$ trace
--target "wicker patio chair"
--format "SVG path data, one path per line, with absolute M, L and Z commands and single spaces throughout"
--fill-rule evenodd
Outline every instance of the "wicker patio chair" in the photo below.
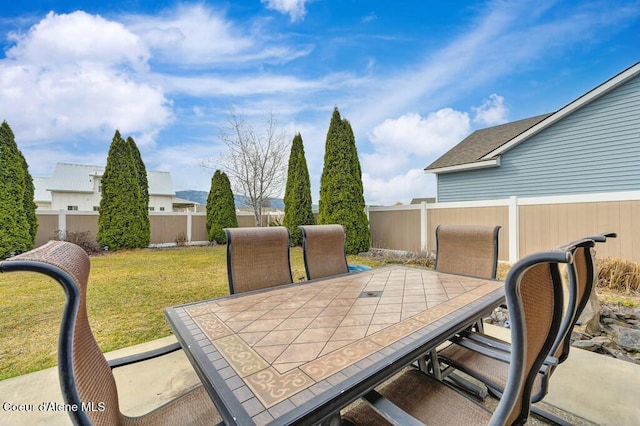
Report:
M 199 425 L 220 423 L 221 419 L 210 398 L 202 386 L 198 386 L 143 416 L 131 418 L 120 412 L 117 388 L 112 369 L 118 367 L 157 357 L 181 348 L 177 343 L 163 348 L 110 361 L 106 360 L 99 347 L 91 330 L 87 314 L 87 292 L 90 263 L 89 258 L 83 249 L 71 243 L 60 241 L 50 241 L 44 245 L 25 253 L 0 262 L 0 272 L 28 271 L 44 274 L 54 279 L 63 287 L 66 297 L 58 343 L 58 371 L 62 394 L 65 403 L 77 409 L 67 411 L 73 423 L 79 425 L 103 425 L 107 426 L 142 425 Z M 94 410 L 82 409 L 93 406 Z
M 304 258 L 306 275 L 308 280 L 350 272 L 357 272 L 372 269 L 368 265 L 348 264 L 346 257 L 346 235 L 344 227 L 338 224 L 329 224 L 327 225 L 304 225 L 298 227 L 302 230 L 303 238 L 303 254 Z
M 607 238 L 615 237 L 614 232 L 586 238 L 569 243 L 558 249 L 573 251 L 574 260 L 573 267 L 567 267 L 567 276 L 565 292 L 568 296 L 564 308 L 560 332 L 549 353 L 549 357 L 535 378 L 531 398 L 534 403 L 542 400 L 548 391 L 549 380 L 557 365 L 565 361 L 569 354 L 571 333 L 591 294 L 596 277 L 593 244 L 597 242 L 605 242 Z M 499 397 L 505 388 L 509 369 L 507 356 L 511 349 L 510 344 L 494 337 L 468 330 L 452 339 L 453 344 L 438 352 L 438 361 L 448 366 L 445 370 L 445 374 L 454 369 L 462 371 L 485 384 L 491 393 Z M 559 424 L 566 424 L 563 420 L 547 412 L 536 406 L 532 406 L 532 411 Z
M 338 224 L 330 224 L 328 225 L 310 225 L 298 226 L 302 230 L 303 240 L 303 254 L 306 274 L 308 280 L 341 274 L 349 272 L 345 250 L 346 234 L 343 226 Z
M 436 238 L 436 257 L 434 269 L 441 272 L 475 276 L 495 279 L 497 274 L 498 252 L 498 236 L 501 226 L 454 225 L 438 225 L 435 230 Z M 483 332 L 483 319 L 481 318 L 470 328 Z M 485 397 L 487 392 L 467 382 L 469 389 L 475 389 L 480 396 Z M 438 363 L 435 350 L 428 354 L 432 363 Z M 464 382 L 460 377 L 459 382 Z
M 498 250 L 498 234 L 501 226 L 439 225 L 436 229 L 436 254 L 435 267 L 436 271 L 489 278 L 495 278 L 497 272 Z
M 572 254 L 568 251 L 552 251 L 531 255 L 516 263 L 508 274 L 505 284 L 506 302 L 512 314 L 511 336 L 513 343 L 509 358 L 509 373 L 506 390 L 495 411 L 491 412 L 474 400 L 445 383 L 441 382 L 419 370 L 411 369 L 377 390 L 363 397 L 368 404 L 362 404 L 343 414 L 344 420 L 357 425 L 404 424 L 427 423 L 431 425 L 446 424 L 451 425 L 474 424 L 508 425 L 525 423 L 529 415 L 531 386 L 534 378 L 550 350 L 559 330 L 562 317 L 563 293 L 558 264 L 572 262 Z
M 290 263 L 290 255 L 289 251 L 290 237 L 287 227 L 273 227 L 225 228 L 227 239 L 227 268 L 230 294 L 239 293 L 293 283 Z

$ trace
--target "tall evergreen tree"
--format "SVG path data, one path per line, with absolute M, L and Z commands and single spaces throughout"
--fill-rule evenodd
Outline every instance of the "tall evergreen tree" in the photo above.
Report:
M 37 206 L 35 202 L 35 195 L 34 197 L 35 189 L 32 177 L 28 170 L 28 163 L 20 151 L 19 152 L 24 172 L 24 206 L 25 212 L 29 226 L 29 231 L 31 238 L 31 248 L 35 245 L 38 227 L 38 221 L 36 213 Z
M 292 245 L 297 245 L 302 243 L 302 234 L 298 226 L 303 225 L 315 224 L 315 218 L 312 211 L 312 203 L 309 174 L 301 135 L 299 133 L 294 136 L 289 160 L 288 171 L 284 200 L 285 208 L 284 224 L 290 231 Z
M 368 250 L 370 246 L 370 231 L 368 221 L 366 216 L 360 165 L 354 135 L 350 124 L 347 119 L 342 119 L 337 107 L 334 110 L 327 135 L 323 170 L 321 178 L 318 223 L 323 224 L 337 223 L 344 226 L 346 231 L 346 253 L 353 254 Z
M 285 212 L 287 204 L 291 204 L 288 200 L 292 193 L 292 187 L 294 183 L 294 179 L 291 178 L 295 173 L 296 164 L 297 164 L 298 155 L 301 151 L 301 149 L 303 153 L 303 147 L 301 135 L 298 132 L 294 137 L 291 146 L 290 154 L 288 164 L 287 175 L 287 179 L 285 185 L 285 192 L 284 196 Z
M 121 136 L 118 130 L 116 130 L 110 148 L 104 173 L 102 179 L 102 195 L 100 205 L 100 214 L 98 222 L 98 232 L 97 239 L 100 244 L 114 250 L 125 248 L 147 247 L 150 239 L 149 229 L 143 221 L 143 199 L 138 170 L 131 147 Z M 144 211 L 144 215 L 148 215 L 148 211 Z
M 25 166 L 26 162 L 17 146 L 13 132 L 7 122 L 3 121 L 0 127 L 0 259 L 30 250 L 33 245 L 33 239 L 30 233 L 30 225 L 27 213 L 25 209 L 25 182 L 30 181 L 25 176 L 26 170 Z M 31 200 L 33 201 L 33 194 Z
M 226 173 L 216 170 L 211 181 L 211 186 L 207 201 L 207 215 L 206 222 L 209 240 L 222 244 L 226 244 L 226 234 L 223 228 L 234 228 L 238 227 L 238 223 L 235 208 L 235 204 L 230 182 Z
M 145 165 L 143 161 L 139 150 L 133 138 L 129 136 L 126 141 L 131 151 L 136 168 L 138 177 L 138 180 L 141 192 L 141 197 L 138 208 L 139 220 L 142 227 L 142 231 L 144 234 L 149 236 L 144 247 L 148 246 L 150 241 L 150 230 L 149 207 L 149 191 L 148 176 Z

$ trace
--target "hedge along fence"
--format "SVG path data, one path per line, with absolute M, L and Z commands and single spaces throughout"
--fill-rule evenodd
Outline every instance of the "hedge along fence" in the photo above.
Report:
M 165 246 L 187 244 L 204 244 L 208 242 L 206 226 L 206 213 L 194 212 L 149 212 L 151 235 L 150 246 Z M 36 210 L 39 225 L 36 240 L 36 246 L 40 246 L 52 239 L 66 239 L 67 234 L 77 235 L 82 234 L 84 239 L 88 242 L 95 242 L 97 233 L 99 212 Z M 267 226 L 282 223 L 283 212 L 268 212 L 263 215 L 263 223 Z M 238 217 L 239 227 L 250 227 L 255 226 L 255 218 L 253 213 L 239 212 Z

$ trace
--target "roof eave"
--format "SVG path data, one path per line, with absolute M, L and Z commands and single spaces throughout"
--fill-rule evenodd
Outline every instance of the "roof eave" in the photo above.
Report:
M 496 157 L 496 158 L 480 161 L 451 166 L 439 167 L 441 168 L 425 169 L 424 172 L 426 173 L 443 174 L 464 171 L 496 167 L 500 167 L 500 157 Z
M 50 192 L 71 193 L 86 193 L 90 194 L 94 192 L 93 190 L 76 189 L 72 189 L 64 188 L 65 189 L 59 188 L 48 188 L 45 190 Z

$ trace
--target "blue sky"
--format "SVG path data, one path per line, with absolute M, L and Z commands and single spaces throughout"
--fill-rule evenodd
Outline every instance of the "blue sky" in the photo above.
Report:
M 199 166 L 203 160 L 217 158 L 225 149 L 218 137 L 230 111 L 235 111 L 261 131 L 271 111 L 290 140 L 297 131 L 302 134 L 311 178 L 313 199 L 317 204 L 326 135 L 334 105 L 350 121 L 354 131 L 363 172 L 366 203 L 374 204 L 408 203 L 412 197 L 435 196 L 435 178 L 422 169 L 476 129 L 554 111 L 640 60 L 640 1 L 463 1 L 265 0 L 181 2 L 165 1 L 23 1 L 4 5 L 0 17 L 0 120 L 8 121 L 34 176 L 49 176 L 56 162 L 104 165 L 115 129 L 136 140 L 148 170 L 171 171 L 175 189 L 209 190 L 212 171 Z

